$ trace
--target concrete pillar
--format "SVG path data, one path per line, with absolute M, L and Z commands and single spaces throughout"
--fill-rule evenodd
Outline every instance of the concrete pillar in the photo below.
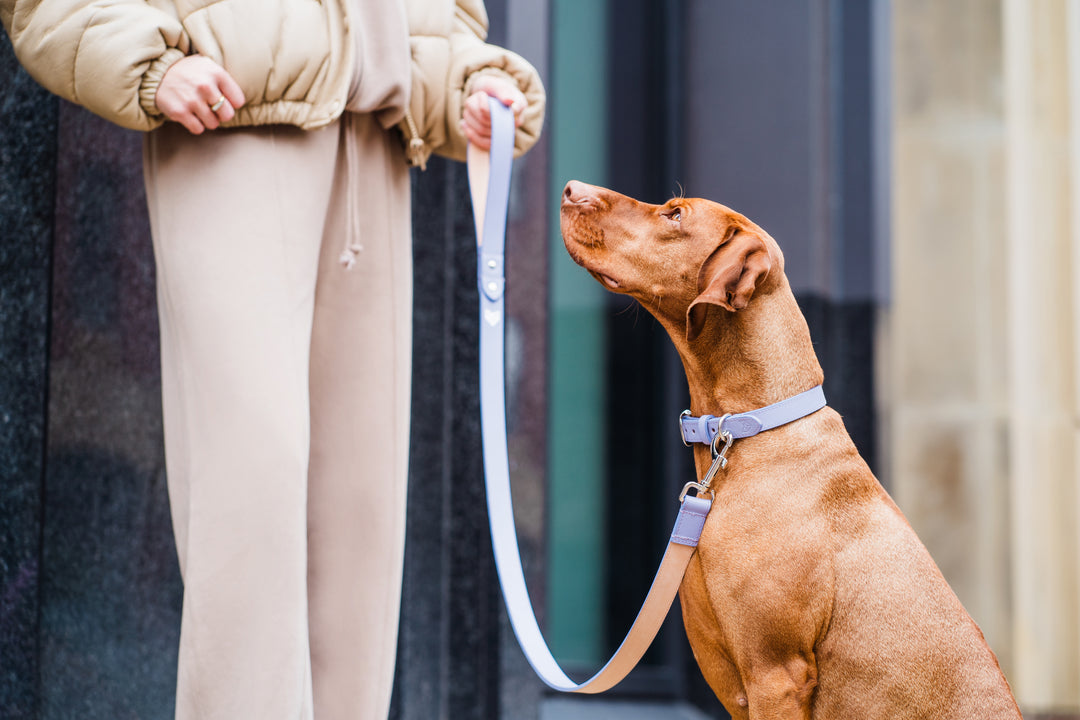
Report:
M 887 473 L 896 499 L 1007 668 L 1012 664 L 1009 606 L 1005 360 L 1006 338 L 1002 322 L 1009 295 L 1005 293 L 1003 177 L 1004 121 L 1002 101 L 1000 3 L 977 0 L 895 3 L 893 11 L 893 299 L 887 314 L 884 387 L 890 461 Z
M 892 301 L 884 316 L 881 372 L 889 478 L 895 497 L 994 649 L 1026 714 L 1080 711 L 1077 496 L 1076 385 L 1076 169 L 1071 150 L 1080 63 L 1065 39 L 1078 20 L 1076 6 L 1065 1 L 912 0 L 893 3 L 893 86 Z
M 1003 15 L 1006 125 L 1006 257 L 1008 265 L 1005 288 L 1007 333 L 1009 458 L 1013 566 L 1014 644 L 1014 685 L 1025 706 L 1038 710 L 1080 707 L 1080 664 L 1077 581 L 1076 346 L 1076 232 L 1069 203 L 1075 199 L 1072 184 L 1075 166 L 1070 160 L 1070 76 L 1076 68 L 1070 67 L 1066 31 L 1077 3 L 1050 1 L 1005 0 Z

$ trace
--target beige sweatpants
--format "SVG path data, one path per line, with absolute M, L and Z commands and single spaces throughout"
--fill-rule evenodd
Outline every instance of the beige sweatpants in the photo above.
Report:
M 405 522 L 411 337 L 411 239 L 408 172 L 399 144 L 368 115 L 348 115 L 328 128 L 310 133 L 283 126 L 209 132 L 197 138 L 171 122 L 148 136 L 145 147 L 145 177 L 157 265 L 167 475 L 175 534 L 184 587 L 176 709 L 177 720 L 366 720 L 386 717 L 390 700 L 398 623 Z M 355 266 L 347 271 L 338 260 L 347 244 L 354 247 Z

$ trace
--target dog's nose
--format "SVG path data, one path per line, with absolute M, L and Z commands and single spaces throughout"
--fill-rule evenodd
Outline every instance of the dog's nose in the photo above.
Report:
M 565 187 L 563 195 L 563 204 L 574 204 L 579 205 L 587 202 L 594 196 L 590 191 L 593 187 L 575 180 L 570 180 Z

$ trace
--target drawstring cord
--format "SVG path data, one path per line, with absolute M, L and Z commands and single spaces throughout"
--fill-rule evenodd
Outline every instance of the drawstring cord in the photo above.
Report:
M 352 112 L 345 112 L 342 117 L 343 131 L 345 135 L 346 169 L 347 174 L 346 183 L 346 230 L 343 250 L 338 260 L 348 272 L 355 266 L 359 253 L 363 252 L 363 246 L 360 242 L 361 233 L 360 228 L 360 220 L 354 196 L 357 187 L 356 174 L 359 170 L 360 165 L 353 116 Z
M 357 144 L 354 114 L 348 111 L 342 114 L 343 131 L 345 135 L 345 147 L 347 166 L 346 190 L 347 194 L 346 220 L 347 224 L 345 241 L 339 261 L 346 270 L 351 270 L 355 265 L 359 255 L 364 249 L 360 241 L 361 236 L 360 219 L 353 197 L 358 185 L 357 175 L 360 165 L 360 156 Z M 406 109 L 404 117 L 409 135 L 406 153 L 409 164 L 425 171 L 427 158 L 430 154 L 410 112 Z
M 426 170 L 427 153 L 425 151 L 425 143 L 420 134 L 410 111 L 406 109 L 404 118 L 406 122 L 410 136 L 406 153 L 410 165 L 419 167 L 421 171 Z

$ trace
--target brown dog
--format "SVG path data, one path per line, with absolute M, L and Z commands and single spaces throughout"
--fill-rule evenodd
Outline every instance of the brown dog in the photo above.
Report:
M 827 407 L 800 420 L 733 443 L 727 468 L 713 481 L 713 505 L 680 591 L 687 635 L 706 680 L 734 718 L 837 718 L 856 720 L 909 718 L 994 719 L 1022 717 L 995 657 L 915 533 L 858 454 L 838 414 Z M 821 384 L 822 374 L 807 327 L 783 272 L 783 256 L 774 239 L 745 217 L 708 200 L 676 198 L 658 207 L 607 190 L 571 181 L 562 199 L 561 228 L 569 255 L 609 289 L 635 298 L 666 328 L 684 363 L 694 415 L 746 412 L 783 400 Z M 696 444 L 695 457 L 699 478 L 712 463 L 708 446 Z

